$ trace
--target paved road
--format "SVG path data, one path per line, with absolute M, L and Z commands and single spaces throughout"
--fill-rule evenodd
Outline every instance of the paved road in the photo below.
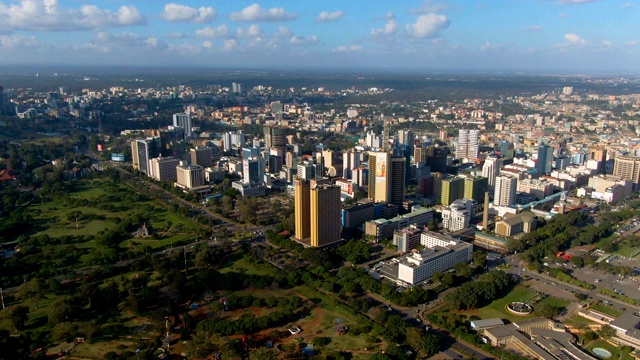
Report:
M 588 290 L 572 284 L 565 283 L 543 273 L 538 273 L 534 271 L 524 271 L 521 263 L 515 254 L 506 258 L 507 262 L 511 267 L 506 271 L 509 273 L 520 275 L 520 276 L 527 275 L 534 279 L 538 279 L 544 282 L 547 282 L 556 287 L 571 292 L 577 291 L 578 292 L 584 293 L 595 299 L 606 300 L 615 308 L 620 311 L 624 311 L 621 309 L 633 309 L 640 312 L 640 306 L 632 305 L 602 294 L 598 293 L 597 288 L 593 290 Z M 593 285 L 598 286 L 598 283 Z

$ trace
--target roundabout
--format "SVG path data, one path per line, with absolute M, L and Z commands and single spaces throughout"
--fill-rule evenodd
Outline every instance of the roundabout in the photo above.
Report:
M 613 355 L 610 351 L 602 348 L 597 347 L 592 349 L 592 353 L 598 357 L 599 358 L 604 359 L 608 359 L 612 357 Z

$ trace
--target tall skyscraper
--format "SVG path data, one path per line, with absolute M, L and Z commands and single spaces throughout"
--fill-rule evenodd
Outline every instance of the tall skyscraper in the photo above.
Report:
M 310 237 L 311 233 L 310 187 L 309 181 L 299 178 L 295 178 L 293 182 L 294 186 L 294 206 L 295 228 L 294 238 L 301 241 Z
M 538 148 L 537 152 L 536 169 L 542 174 L 548 174 L 551 172 L 554 158 L 553 153 L 554 149 L 546 144 L 545 143 L 541 143 Z
M 494 205 L 501 206 L 511 206 L 515 204 L 515 200 L 517 188 L 517 178 L 510 176 L 497 176 L 496 181 L 494 195 Z
M 441 205 L 449 206 L 455 200 L 464 198 L 465 183 L 465 179 L 461 177 L 450 177 L 442 180 L 441 197 Z
M 485 177 L 474 176 L 465 178 L 464 191 L 464 198 L 475 200 L 479 204 L 483 202 L 485 192 L 488 188 L 488 179 Z
M 243 92 L 243 85 L 239 83 L 234 83 L 236 82 L 232 83 L 232 93 L 234 93 L 238 94 Z
M 461 159 L 467 159 L 468 162 L 475 162 L 477 159 L 479 148 L 478 142 L 479 138 L 479 130 L 474 130 L 460 129 L 458 139 L 456 143 L 456 158 Z
M 283 119 L 283 112 L 284 108 L 282 103 L 279 101 L 275 101 L 270 104 L 272 114 L 273 114 L 276 121 L 279 121 Z
M 382 151 L 378 152 L 369 152 L 369 168 L 368 197 L 377 202 L 389 203 L 396 205 L 401 205 L 404 200 L 404 194 L 406 171 L 405 163 L 406 159 L 403 157 L 393 157 L 387 152 Z
M 340 186 L 325 184 L 315 184 L 315 182 L 296 178 L 294 181 L 294 205 L 295 227 L 294 239 L 305 244 L 315 247 L 321 247 L 341 240 L 341 211 Z
M 151 137 L 149 138 L 132 140 L 131 144 L 132 146 L 132 150 L 133 168 L 139 170 L 149 176 L 149 160 L 158 157 L 160 154 L 160 137 Z
M 406 177 L 407 179 L 406 164 L 407 160 L 403 157 L 391 157 L 390 167 L 389 172 L 389 179 L 388 183 L 389 187 L 389 203 L 394 205 L 401 206 L 404 201 Z
M 303 161 L 297 165 L 297 176 L 301 178 L 306 180 L 317 179 L 322 178 L 323 171 L 323 167 L 321 163 L 317 163 L 309 161 Z
M 285 132 L 284 128 L 278 127 L 264 126 L 263 130 L 265 141 L 265 148 L 269 149 L 273 147 L 286 147 L 287 143 Z
M 4 90 L 3 86 L 0 86 L 0 116 L 4 116 L 11 115 L 14 113 L 10 103 L 7 95 L 4 91 Z
M 414 133 L 410 130 L 399 130 L 398 133 L 398 142 L 407 146 L 408 149 L 411 157 L 412 156 L 414 155 L 415 140 L 415 136 Z
M 450 153 L 449 148 L 443 147 L 429 146 L 427 149 L 424 164 L 429 166 L 432 172 L 447 173 L 447 157 Z
M 255 184 L 260 184 L 264 182 L 264 167 L 265 169 L 264 159 L 257 157 L 250 157 L 247 159 L 243 159 L 243 179 L 244 183 Z
M 207 147 L 202 146 L 198 146 L 190 150 L 191 163 L 201 166 L 204 168 L 213 166 L 213 154 L 211 149 Z
M 326 185 L 319 185 L 311 189 L 310 203 L 311 219 L 311 246 L 319 247 L 331 244 L 341 240 L 341 209 L 340 186 Z
M 497 157 L 487 157 L 483 166 L 482 171 L 482 176 L 488 178 L 488 185 L 490 189 L 494 189 L 495 185 L 495 180 L 499 173 L 500 169 Z
M 186 137 L 191 139 L 193 135 L 192 130 L 192 122 L 191 115 L 188 113 L 178 113 L 173 115 L 173 126 L 175 127 L 179 127 L 183 129 Z
M 349 180 L 353 180 L 353 170 L 360 166 L 360 153 L 354 150 L 350 150 L 343 153 L 343 177 Z

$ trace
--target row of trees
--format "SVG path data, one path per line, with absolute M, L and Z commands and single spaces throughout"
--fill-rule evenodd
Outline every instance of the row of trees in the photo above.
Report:
M 508 274 L 502 271 L 497 270 L 493 270 L 481 276 L 475 281 L 466 283 L 447 296 L 445 300 L 450 307 L 457 310 L 462 310 L 473 309 L 484 306 L 496 299 L 504 295 L 505 292 L 508 291 L 513 283 Z

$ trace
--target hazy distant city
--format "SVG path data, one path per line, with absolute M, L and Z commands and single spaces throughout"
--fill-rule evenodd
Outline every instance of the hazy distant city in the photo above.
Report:
M 0 359 L 353 359 L 386 360 L 451 359 L 637 359 L 640 355 L 640 83 L 636 3 L 571 0 L 479 4 L 461 1 L 353 2 L 172 3 L 152 2 L 83 4 L 61 0 L 0 1 L 0 203 Z

